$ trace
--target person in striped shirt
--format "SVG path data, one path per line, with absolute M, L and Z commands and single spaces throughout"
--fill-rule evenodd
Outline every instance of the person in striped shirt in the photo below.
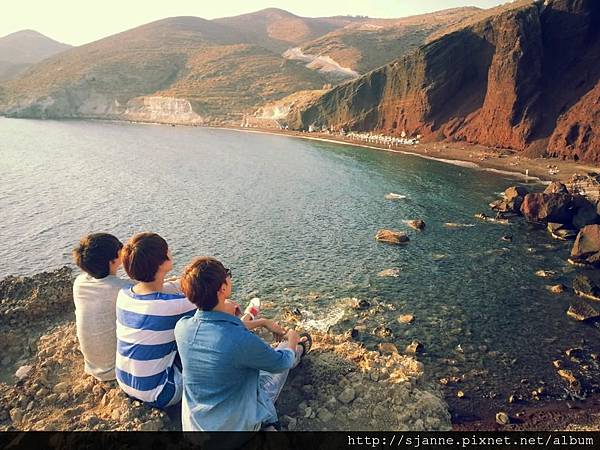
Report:
M 196 308 L 180 290 L 178 282 L 165 282 L 165 277 L 173 268 L 171 253 L 165 240 L 156 233 L 141 233 L 134 236 L 122 249 L 123 267 L 131 279 L 137 281 L 135 285 L 121 289 L 117 298 L 117 346 L 115 371 L 118 384 L 125 393 L 154 407 L 163 408 L 174 405 L 181 401 L 182 393 L 181 364 L 174 335 L 174 329 L 178 320 L 184 317 L 193 315 Z

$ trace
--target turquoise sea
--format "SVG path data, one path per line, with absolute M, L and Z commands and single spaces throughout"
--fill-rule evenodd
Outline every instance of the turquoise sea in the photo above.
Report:
M 572 322 L 565 314 L 570 296 L 549 294 L 546 285 L 561 282 L 570 285 L 575 270 L 565 263 L 570 244 L 552 240 L 546 233 L 521 221 L 509 226 L 478 222 L 473 217 L 508 186 L 524 182 L 507 176 L 406 155 L 330 143 L 229 130 L 83 121 L 35 121 L 0 118 L 0 278 L 10 274 L 29 274 L 69 264 L 71 250 L 84 233 L 108 230 L 124 241 L 136 232 L 152 230 L 166 237 L 175 258 L 175 274 L 195 255 L 217 256 L 233 271 L 235 298 L 243 302 L 256 295 L 263 299 L 274 313 L 284 308 L 298 307 L 314 326 L 327 327 L 340 317 L 350 296 L 385 306 L 366 322 L 367 330 L 360 338 L 370 348 L 382 341 L 393 341 L 401 350 L 414 338 L 425 344 L 422 358 L 432 378 L 459 376 L 461 382 L 446 388 L 450 397 L 461 388 L 473 404 L 495 393 L 502 402 L 512 392 L 528 393 L 542 381 L 554 397 L 563 394 L 552 363 L 566 348 L 582 343 L 596 345 L 598 330 Z M 376 242 L 373 237 L 380 227 L 408 231 L 411 241 L 400 248 Z M 428 224 L 422 233 L 408 228 L 403 220 L 421 218 Z M 381 339 L 368 331 L 384 323 L 394 336 Z M 332 328 L 340 332 L 353 326 L 352 312 Z M 558 271 L 555 279 L 549 281 L 535 276 L 537 269 Z M 396 317 L 408 312 L 417 318 L 411 326 L 397 323 Z M 398 277 L 382 278 L 376 274 L 387 268 L 399 268 Z M 395 201 L 383 198 L 390 191 L 407 198 Z M 445 228 L 446 221 L 469 226 Z M 511 243 L 500 238 L 507 234 L 514 236 Z

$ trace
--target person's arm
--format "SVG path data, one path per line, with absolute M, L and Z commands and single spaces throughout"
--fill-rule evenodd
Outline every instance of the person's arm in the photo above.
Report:
M 251 320 L 250 317 L 246 319 L 242 319 L 242 321 L 248 330 L 252 330 L 258 328 L 264 328 L 273 333 L 275 337 L 280 339 L 286 334 L 286 330 L 274 321 L 270 319 L 263 318 Z
M 292 368 L 296 357 L 295 349 L 298 343 L 298 335 L 294 330 L 290 330 L 287 335 L 288 339 L 287 346 L 284 348 L 274 349 L 265 343 L 261 338 L 246 330 L 241 336 L 239 348 L 235 356 L 237 364 L 241 367 L 247 367 L 266 371 L 276 373 Z

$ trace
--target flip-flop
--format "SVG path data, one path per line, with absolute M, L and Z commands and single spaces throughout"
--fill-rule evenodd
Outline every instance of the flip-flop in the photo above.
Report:
M 298 343 L 303 349 L 303 353 L 302 351 L 301 357 L 303 357 L 309 352 L 312 347 L 313 342 L 312 338 L 310 334 L 306 332 L 304 332 L 300 334 L 299 335 L 300 338 L 306 337 L 306 341 L 301 341 Z

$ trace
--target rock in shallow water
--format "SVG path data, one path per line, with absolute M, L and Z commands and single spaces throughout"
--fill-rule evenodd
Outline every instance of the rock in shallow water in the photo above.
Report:
M 396 268 L 389 268 L 391 269 L 387 269 L 383 270 L 377 274 L 380 277 L 399 277 L 400 275 L 400 269 Z
M 410 240 L 409 239 L 406 233 L 400 232 L 384 229 L 377 231 L 375 239 L 381 242 L 396 245 L 406 243 Z
M 600 301 L 600 289 L 589 277 L 582 275 L 577 275 L 573 282 L 573 288 L 576 294 L 596 301 Z
M 567 312 L 567 315 L 578 321 L 594 320 L 600 317 L 600 312 L 584 301 L 576 299 L 573 299 L 571 303 Z
M 507 413 L 503 412 L 498 412 L 495 417 L 497 423 L 501 425 L 506 425 L 510 423 L 510 418 Z
M 399 316 L 397 319 L 398 322 L 402 324 L 409 324 L 413 322 L 414 320 L 414 315 L 410 314 L 406 314 Z
M 420 231 L 424 229 L 426 225 L 425 222 L 421 219 L 413 219 L 415 220 L 410 220 L 406 222 L 408 226 L 410 226 L 412 228 Z
M 589 225 L 584 227 L 579 231 L 571 252 L 571 258 L 576 262 L 591 264 L 595 264 L 598 263 L 598 257 L 600 254 L 600 225 Z

